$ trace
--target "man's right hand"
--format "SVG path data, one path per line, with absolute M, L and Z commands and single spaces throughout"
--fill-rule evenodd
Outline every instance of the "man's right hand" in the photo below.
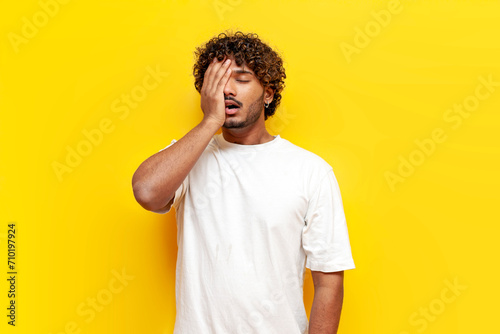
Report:
M 226 117 L 225 111 L 224 88 L 231 75 L 231 71 L 229 67 L 231 60 L 225 56 L 222 61 L 218 61 L 216 56 L 213 60 L 205 72 L 203 85 L 200 93 L 201 95 L 201 108 L 204 114 L 204 119 L 207 120 L 214 121 L 221 126 L 224 124 Z
M 134 195 L 138 203 L 147 210 L 155 212 L 163 212 L 170 208 L 174 200 L 176 191 L 181 185 L 211 140 L 216 131 L 224 124 L 226 115 L 225 111 L 224 88 L 230 76 L 229 63 L 224 64 L 216 60 L 209 65 L 205 73 L 203 85 L 201 91 L 201 106 L 205 115 L 203 120 L 173 145 L 151 156 L 141 164 L 133 175 L 132 184 Z

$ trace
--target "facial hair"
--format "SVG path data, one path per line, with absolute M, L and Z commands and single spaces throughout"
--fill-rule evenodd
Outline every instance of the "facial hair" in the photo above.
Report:
M 234 119 L 227 117 L 222 127 L 229 129 L 234 128 L 243 128 L 251 125 L 255 123 L 259 118 L 261 114 L 264 103 L 264 91 L 262 95 L 253 102 L 251 104 L 248 108 L 248 111 L 246 115 L 246 119 L 241 121 Z M 241 108 L 239 112 L 242 112 Z

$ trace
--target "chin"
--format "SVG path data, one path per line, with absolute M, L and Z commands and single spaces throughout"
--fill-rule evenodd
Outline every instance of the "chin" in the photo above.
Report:
M 230 123 L 228 124 L 224 123 L 222 127 L 228 129 L 241 128 L 245 127 L 245 125 L 240 123 Z

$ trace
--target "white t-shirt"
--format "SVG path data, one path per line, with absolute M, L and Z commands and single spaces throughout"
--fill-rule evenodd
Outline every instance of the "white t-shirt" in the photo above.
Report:
M 313 271 L 334 272 L 355 268 L 352 256 L 341 195 L 332 167 L 319 156 L 295 145 L 277 135 L 272 141 L 255 145 L 241 145 L 226 141 L 222 134 L 215 134 L 206 148 L 175 194 L 173 206 L 176 210 L 178 255 L 176 267 L 176 318 L 174 334 L 245 334 L 249 333 L 270 334 L 307 334 L 308 322 L 303 300 L 303 285 L 305 266 Z M 176 143 L 175 138 L 166 148 Z M 171 209 L 156 212 L 167 213 Z

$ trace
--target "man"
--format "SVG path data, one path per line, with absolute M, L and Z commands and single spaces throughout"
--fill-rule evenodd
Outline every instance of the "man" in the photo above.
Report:
M 274 113 L 280 101 L 285 75 L 281 57 L 255 35 L 239 33 L 229 35 L 222 33 L 197 50 L 197 60 L 194 66 L 195 86 L 201 95 L 201 108 L 204 114 L 203 120 L 177 142 L 174 138 L 169 145 L 143 162 L 132 177 L 133 189 L 136 200 L 145 209 L 159 213 L 169 212 L 172 206 L 176 209 L 178 254 L 176 273 L 176 301 L 177 311 L 174 333 L 191 334 L 216 333 L 332 334 L 337 332 L 342 307 L 344 270 L 355 268 L 352 256 L 340 192 L 331 166 L 317 155 L 293 144 L 279 135 L 271 136 L 265 128 L 265 120 Z M 315 291 L 309 324 L 303 302 L 303 283 L 305 267 L 311 269 Z M 216 134 L 221 126 L 222 134 Z

